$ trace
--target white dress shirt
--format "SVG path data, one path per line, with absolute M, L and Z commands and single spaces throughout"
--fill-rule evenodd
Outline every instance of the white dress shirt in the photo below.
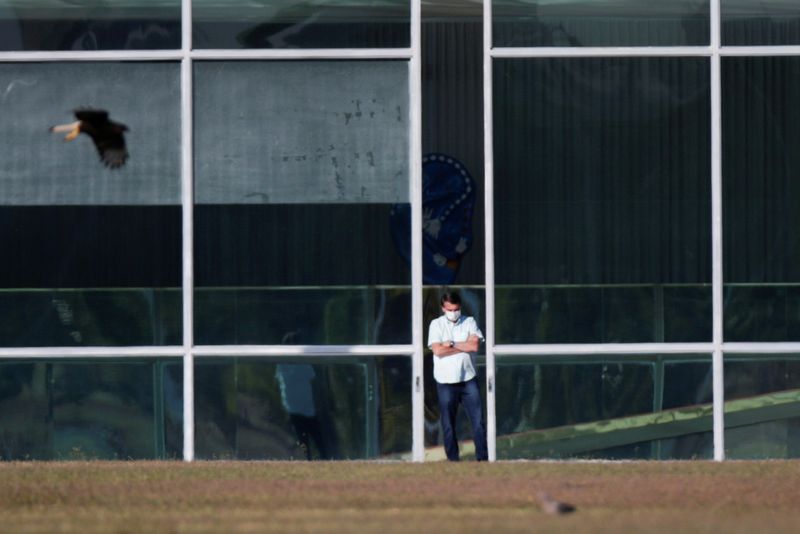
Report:
M 452 340 L 457 343 L 467 341 L 470 336 L 474 334 L 483 342 L 484 338 L 473 317 L 462 316 L 455 322 L 450 321 L 443 315 L 430 322 L 428 342 L 429 349 L 435 343 L 447 343 Z M 440 357 L 434 356 L 434 379 L 440 383 L 456 383 L 471 380 L 476 374 L 472 353 L 461 352 L 456 354 Z

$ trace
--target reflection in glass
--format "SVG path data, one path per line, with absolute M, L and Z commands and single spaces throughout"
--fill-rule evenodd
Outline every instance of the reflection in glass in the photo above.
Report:
M 253 287 L 226 287 L 198 288 L 195 293 L 196 323 L 203 326 L 197 329 L 195 340 L 197 344 L 347 344 L 404 344 L 409 342 L 411 335 L 410 289 L 406 286 L 347 286 L 343 287 L 275 288 Z
M 770 45 L 795 45 L 800 44 L 800 10 L 795 0 L 722 0 L 720 4 L 722 21 L 722 44 L 727 46 Z
M 800 235 L 795 230 L 800 224 L 800 184 L 796 178 L 800 173 L 800 156 L 794 148 L 800 143 L 800 59 L 793 57 L 767 58 L 725 58 L 722 63 L 723 113 L 723 203 L 724 223 L 725 341 L 784 341 L 800 339 L 800 322 L 797 311 L 800 304 Z
M 51 0 L 0 0 L 0 51 L 73 50 L 122 50 L 180 48 L 181 38 L 181 0 L 133 0 L 109 3 L 55 1 Z
M 410 341 L 410 268 L 392 238 L 408 241 L 408 227 L 393 227 L 392 207 L 408 205 L 408 71 L 405 62 L 346 61 L 312 62 L 206 62 L 195 65 L 196 116 L 195 217 L 196 336 L 199 342 L 220 343 L 356 344 Z
M 664 2 L 643 2 L 632 0 L 616 0 L 557 2 L 542 0 L 492 0 L 494 46 L 510 47 L 538 46 L 555 47 L 606 46 L 684 46 L 709 44 L 709 0 L 672 0 Z
M 181 343 L 181 295 L 179 289 L 117 288 L 16 290 L 12 289 L 0 291 L 0 346 L 12 347 L 39 346 L 110 346 L 177 345 Z M 37 282 L 43 285 L 51 285 L 44 282 Z
M 683 458 L 710 457 L 713 453 L 711 410 L 711 368 L 709 358 L 704 356 L 673 358 L 650 355 L 615 359 L 548 358 L 500 357 L 497 364 L 497 459 L 542 458 Z
M 724 372 L 725 380 L 725 439 L 726 459 L 796 458 L 800 455 L 800 387 L 800 359 L 795 355 L 726 355 Z
M 195 359 L 195 449 L 198 458 L 326 460 L 331 459 L 363 459 L 407 453 L 411 450 L 411 363 L 408 357 L 327 357 L 319 358 Z
M 410 42 L 410 0 L 386 0 L 379 2 L 359 0 L 336 0 L 314 3 L 295 0 L 266 0 L 227 2 L 212 0 L 193 0 L 193 48 L 370 48 L 407 47 Z
M 610 58 L 600 59 L 499 59 L 494 62 L 495 134 L 495 263 L 497 287 L 497 342 L 709 341 L 711 332 L 709 81 L 707 60 L 691 58 Z M 690 322 L 700 327 L 678 328 Z
M 181 342 L 181 228 L 179 146 L 179 67 L 174 63 L 0 64 L 0 97 L 5 105 L 0 140 L 0 174 L 4 179 L 0 194 L 0 248 L 6 252 L 0 270 L 0 346 L 97 345 L 157 345 Z M 104 109 L 129 127 L 127 144 L 131 157 L 124 167 L 113 171 L 103 166 L 89 137 L 83 134 L 70 144 L 47 132 L 48 126 L 73 120 L 72 109 L 82 106 Z M 68 91 L 55 91 L 54 87 L 69 87 Z
M 422 88 L 423 216 L 423 285 L 485 284 L 483 221 L 484 217 L 483 102 L 483 84 L 482 11 L 479 2 L 423 2 L 421 36 Z
M 643 285 L 639 286 L 583 286 L 498 287 L 496 292 L 498 304 L 496 309 L 497 325 L 497 337 L 504 343 L 626 343 L 660 341 L 706 341 L 711 338 L 710 309 L 710 286 Z M 521 329 L 517 317 L 524 316 L 533 322 L 535 329 Z
M 182 367 L 180 359 L 117 360 L 81 359 L 55 360 L 0 361 L 0 460 L 176 459 L 181 457 L 183 444 L 182 421 L 183 406 L 182 391 Z

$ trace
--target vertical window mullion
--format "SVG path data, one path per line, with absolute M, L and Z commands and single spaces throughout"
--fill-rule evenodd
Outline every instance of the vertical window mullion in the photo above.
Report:
M 409 61 L 409 106 L 410 118 L 409 139 L 411 216 L 412 280 L 412 342 L 414 349 L 412 360 L 412 458 L 415 462 L 424 462 L 424 401 L 423 322 L 422 277 L 422 153 L 421 75 L 421 0 L 411 0 L 411 30 L 411 57 Z
M 194 288 L 193 265 L 193 139 L 192 133 L 193 121 L 192 59 L 190 55 L 191 50 L 192 6 L 191 0 L 182 0 L 182 26 L 181 95 L 181 151 L 182 163 L 181 167 L 182 215 L 182 267 L 183 369 L 183 459 L 191 462 L 194 458 L 194 360 L 193 355 L 194 335 L 193 292 Z
M 720 0 L 710 0 L 711 46 L 710 70 L 711 90 L 711 147 L 712 253 L 712 295 L 713 317 L 713 340 L 712 369 L 714 458 L 718 461 L 724 460 L 724 388 L 722 344 L 723 340 L 723 276 L 722 207 L 722 164 L 721 115 L 721 68 L 720 45 L 721 39 Z
M 485 347 L 486 357 L 486 407 L 487 413 L 486 424 L 489 461 L 496 461 L 496 419 L 495 364 L 494 348 L 495 342 L 495 297 L 494 252 L 493 150 L 492 63 L 492 19 L 491 0 L 484 0 L 483 5 L 483 95 L 484 117 L 484 196 L 485 212 L 484 216 L 485 254 L 485 279 L 486 339 Z

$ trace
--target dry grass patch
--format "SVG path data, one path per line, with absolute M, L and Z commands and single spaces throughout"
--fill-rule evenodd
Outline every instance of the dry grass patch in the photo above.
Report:
M 345 532 L 493 531 L 514 532 L 577 530 L 603 532 L 636 531 L 747 532 L 762 530 L 792 533 L 800 522 L 800 463 L 791 461 L 713 463 L 693 462 L 558 463 L 549 462 L 388 464 L 360 462 L 291 463 L 287 462 L 124 462 L 0 463 L 0 522 L 6 531 L 117 532 L 185 532 L 260 531 Z M 578 506 L 577 513 L 557 518 L 541 513 L 534 497 L 539 489 Z

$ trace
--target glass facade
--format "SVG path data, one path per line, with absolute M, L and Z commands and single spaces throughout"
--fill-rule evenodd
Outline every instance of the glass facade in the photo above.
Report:
M 196 47 L 203 48 L 243 49 L 332 48 L 407 47 L 410 42 L 410 3 L 406 0 L 384 0 L 379 2 L 360 0 L 337 0 L 319 3 L 291 0 L 253 2 L 245 1 L 224 2 L 217 0 L 193 0 L 193 41 Z
M 800 44 L 800 12 L 796 3 L 791 0 L 721 0 L 722 32 L 722 44 L 727 45 L 736 45 L 740 46 L 755 45 L 770 45 L 775 46 Z
M 709 67 L 706 59 L 678 58 L 640 58 L 570 59 L 499 59 L 494 61 L 495 195 L 495 255 L 498 343 L 582 343 L 710 340 L 711 297 L 710 216 L 710 180 Z M 665 317 L 671 321 L 694 322 L 707 328 L 668 328 Z
M 292 459 L 297 460 L 390 458 L 411 449 L 411 411 L 409 391 L 411 387 L 410 358 L 399 357 L 332 358 L 293 358 L 250 359 L 246 358 L 204 359 L 197 361 L 195 369 L 196 453 L 199 459 Z
M 0 347 L 73 346 L 175 345 L 181 343 L 181 300 L 180 77 L 177 62 L 77 62 L 73 63 L 0 63 L 4 125 L 0 135 L 4 156 L 0 165 L 0 245 L 5 252 L 0 270 Z M 102 165 L 89 137 L 83 135 L 71 142 L 62 142 L 62 134 L 48 134 L 48 126 L 73 121 L 73 110 L 85 107 L 112 110 L 111 118 L 127 125 L 130 159 L 123 168 L 111 171 Z
M 660 355 L 637 355 L 598 358 L 526 357 L 504 358 L 497 368 L 497 459 L 542 458 L 671 459 L 710 458 L 714 455 L 710 414 L 711 392 L 711 368 L 709 356 L 683 355 L 679 358 Z
M 521 0 L 441 1 L 220 2 L 213 0 L 128 0 L 92 6 L 55 0 L 0 0 L 0 459 L 401 459 L 419 461 L 444 457 L 432 357 L 425 344 L 429 323 L 441 314 L 439 299 L 446 288 L 456 289 L 487 338 L 476 355 L 491 459 L 568 458 L 658 459 L 790 458 L 799 456 L 800 241 L 796 240 L 800 128 L 800 11 L 789 0 L 672 0 L 660 3 Z M 128 160 L 116 170 L 104 166 L 98 155 L 120 150 L 117 125 L 67 135 L 68 123 L 89 110 L 103 110 L 123 126 Z M 469 459 L 472 433 L 463 409 L 455 429 Z
M 123 0 L 110 3 L 76 2 L 63 2 L 56 0 L 0 0 L 0 51 L 70 51 L 178 49 L 181 43 L 181 0 Z
M 800 421 L 797 410 L 800 397 L 800 377 L 798 373 L 800 362 L 795 354 L 786 354 L 763 356 L 748 354 L 727 358 L 725 365 L 725 395 L 727 400 L 725 408 L 726 426 L 726 456 L 736 459 L 791 458 L 800 456 L 798 448 L 798 432 Z
M 182 366 L 178 358 L 131 359 L 103 359 L 82 357 L 66 359 L 46 358 L 33 361 L 0 359 L 0 458 L 4 460 L 173 459 L 181 458 L 183 435 L 183 411 Z
M 408 140 L 408 68 L 404 62 L 351 61 L 293 62 L 202 62 L 195 65 L 195 255 L 196 303 L 195 336 L 200 344 L 363 344 L 410 343 L 410 271 L 389 237 L 409 242 L 409 225 L 392 225 L 392 206 L 409 206 Z
M 709 45 L 709 0 L 672 0 L 661 2 L 640 2 L 633 0 L 581 0 L 565 2 L 555 2 L 547 0 L 492 0 L 494 45 L 505 47 L 665 46 Z
M 795 208 L 800 196 L 800 191 L 794 178 L 800 170 L 800 158 L 789 147 L 800 141 L 800 108 L 794 103 L 800 96 L 800 57 L 759 57 L 755 58 L 725 58 L 722 65 L 723 105 L 723 172 L 724 232 L 735 239 L 725 239 L 725 338 L 734 341 L 800 341 L 797 292 L 800 273 L 797 263 L 800 240 L 791 229 L 800 215 Z

